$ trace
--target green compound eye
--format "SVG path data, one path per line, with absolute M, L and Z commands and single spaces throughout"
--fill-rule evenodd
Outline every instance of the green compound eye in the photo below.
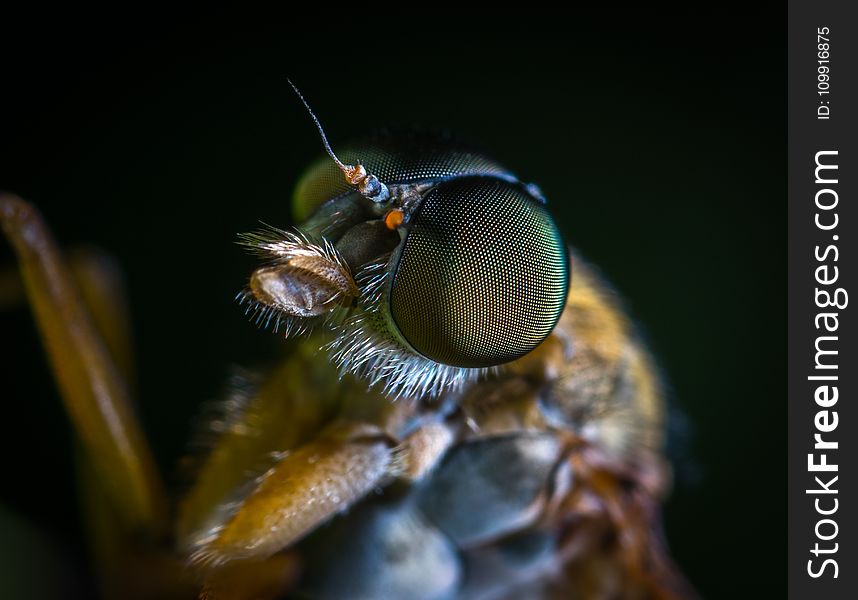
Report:
M 401 335 L 420 354 L 438 363 L 467 368 L 489 367 L 509 362 L 531 351 L 551 333 L 564 309 L 569 285 L 569 268 L 567 252 L 555 223 L 543 204 L 530 195 L 521 185 L 490 177 L 462 177 L 439 184 L 427 194 L 414 217 L 395 269 L 389 296 L 391 316 Z

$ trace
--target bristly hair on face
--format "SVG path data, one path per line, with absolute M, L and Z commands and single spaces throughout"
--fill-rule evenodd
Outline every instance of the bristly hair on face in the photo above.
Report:
M 488 374 L 497 371 L 498 367 L 482 368 L 465 368 L 441 364 L 420 355 L 405 346 L 388 331 L 382 311 L 387 301 L 391 272 L 390 265 L 392 254 L 387 254 L 364 266 L 355 278 L 361 293 L 359 303 L 361 310 L 352 312 L 336 328 L 337 336 L 325 346 L 333 363 L 339 368 L 341 376 L 350 374 L 367 381 L 369 387 L 382 386 L 382 393 L 393 398 L 426 396 L 435 397 L 443 392 L 455 390 Z
M 364 265 L 354 278 L 359 294 L 357 304 L 348 307 L 337 306 L 324 316 L 301 317 L 286 313 L 283 309 L 257 300 L 248 287 L 235 297 L 252 321 L 265 330 L 272 326 L 275 333 L 282 333 L 287 337 L 303 335 L 324 328 L 333 334 L 333 339 L 322 347 L 342 376 L 352 375 L 367 382 L 369 387 L 381 386 L 384 394 L 393 398 L 429 396 L 434 397 L 446 391 L 454 390 L 497 370 L 497 368 L 465 368 L 441 364 L 420 355 L 404 345 L 389 329 L 390 325 L 382 311 L 387 303 L 393 253 L 387 253 Z M 347 269 L 346 263 L 332 243 L 323 236 L 314 237 L 298 229 L 287 231 L 264 224 L 264 230 L 239 235 L 239 243 L 261 257 L 269 259 L 269 265 L 281 264 L 296 256 L 315 256 L 329 260 Z

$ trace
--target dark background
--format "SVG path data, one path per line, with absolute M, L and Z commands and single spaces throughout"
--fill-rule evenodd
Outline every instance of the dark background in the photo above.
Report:
M 664 512 L 672 554 L 705 597 L 783 596 L 786 588 L 785 418 L 786 12 L 747 6 L 695 12 L 662 9 L 632 14 L 611 7 L 602 15 L 507 16 L 491 22 L 475 17 L 349 14 L 353 21 L 302 17 L 239 19 L 227 13 L 161 16 L 53 15 L 52 23 L 4 18 L 0 64 L 0 186 L 37 203 L 63 245 L 94 243 L 114 254 L 125 268 L 134 319 L 142 418 L 164 472 L 172 477 L 200 402 L 218 396 L 229 364 L 249 365 L 274 358 L 279 341 L 248 324 L 231 300 L 255 264 L 234 243 L 236 233 L 254 228 L 258 220 L 287 225 L 292 187 L 305 165 L 320 152 L 318 137 L 285 81 L 287 74 L 301 86 L 335 144 L 378 125 L 415 123 L 448 128 L 480 143 L 523 178 L 540 184 L 568 240 L 614 282 L 644 330 L 690 427 L 689 443 L 678 451 L 678 481 Z M 10 353 L 2 360 L 1 510 L 5 531 L 0 547 L 5 569 L 22 575 L 47 544 L 56 563 L 69 562 L 81 589 L 87 587 L 68 429 L 26 307 L 0 313 L 0 341 Z M 9 247 L 0 242 L 0 266 L 12 261 Z

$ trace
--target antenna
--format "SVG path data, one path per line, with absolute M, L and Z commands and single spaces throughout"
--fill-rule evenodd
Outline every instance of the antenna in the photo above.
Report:
M 319 120 L 298 88 L 291 80 L 287 78 L 288 82 L 305 107 L 314 122 L 319 133 L 325 150 L 343 173 L 347 182 L 356 188 L 361 195 L 370 200 L 377 203 L 383 203 L 390 199 L 390 192 L 387 186 L 379 181 L 377 177 L 367 172 L 365 168 L 359 162 L 355 165 L 344 164 L 336 155 L 331 147 L 323 128 Z

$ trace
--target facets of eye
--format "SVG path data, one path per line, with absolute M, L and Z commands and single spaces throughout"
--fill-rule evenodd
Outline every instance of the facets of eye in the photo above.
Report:
M 404 338 L 422 355 L 443 364 L 472 368 L 503 364 L 526 354 L 544 340 L 555 326 L 564 307 L 568 290 L 568 261 L 565 247 L 554 222 L 544 206 L 519 186 L 499 179 L 465 177 L 440 184 L 426 195 L 405 241 L 395 273 L 390 295 L 391 316 Z
M 322 257 L 314 256 L 297 256 L 291 258 L 285 263 L 258 269 L 252 274 L 249 287 L 255 299 L 264 304 L 274 307 L 290 316 L 303 317 L 311 317 L 323 315 L 339 304 L 357 295 L 358 291 L 350 274 L 340 265 Z

